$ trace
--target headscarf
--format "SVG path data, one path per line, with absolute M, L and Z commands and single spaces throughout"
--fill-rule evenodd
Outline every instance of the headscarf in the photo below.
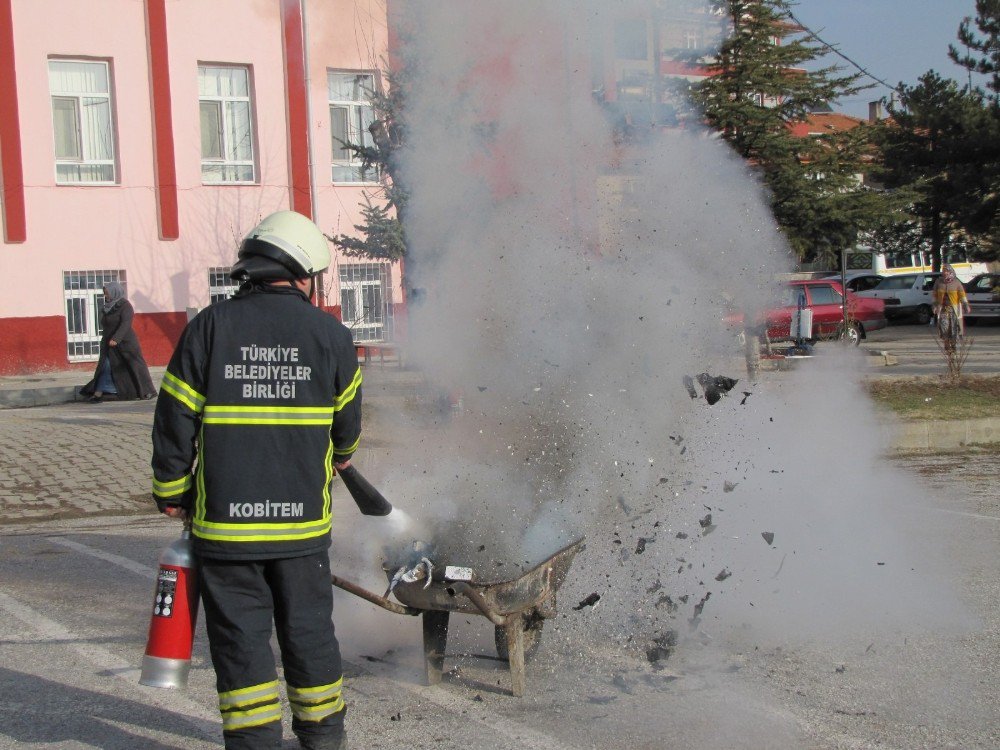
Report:
M 119 305 L 126 300 L 126 295 L 124 286 L 119 282 L 109 282 L 104 285 L 105 295 L 103 306 L 103 311 L 108 314 Z

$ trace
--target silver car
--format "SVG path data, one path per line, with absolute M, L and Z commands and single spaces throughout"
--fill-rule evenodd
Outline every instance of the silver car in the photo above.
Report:
M 993 318 L 1000 317 L 1000 273 L 987 273 L 977 275 L 965 284 L 966 294 L 972 311 L 966 315 L 966 319 L 972 322 L 980 318 Z
M 881 299 L 885 302 L 885 315 L 887 319 L 893 320 L 913 316 L 918 323 L 926 325 L 930 320 L 933 313 L 933 305 L 932 288 L 940 273 L 932 272 L 887 275 L 879 284 L 870 290 L 857 292 L 857 296 Z

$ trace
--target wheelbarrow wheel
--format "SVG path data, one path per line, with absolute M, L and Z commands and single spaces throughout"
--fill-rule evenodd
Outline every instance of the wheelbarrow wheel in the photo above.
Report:
M 524 654 L 526 662 L 532 660 L 540 645 L 544 618 L 537 616 L 529 616 L 524 619 Z M 501 626 L 495 626 L 495 644 L 498 657 L 504 660 L 509 660 L 509 655 L 505 629 Z

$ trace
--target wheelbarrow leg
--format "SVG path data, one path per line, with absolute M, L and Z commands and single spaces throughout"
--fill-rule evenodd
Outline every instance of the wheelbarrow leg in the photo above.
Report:
M 446 647 L 449 616 L 448 611 L 426 610 L 422 616 L 424 653 L 427 685 L 435 685 L 441 682 L 444 665 L 444 659 Z
M 506 638 L 511 682 L 511 689 L 514 697 L 523 697 L 525 689 L 524 623 L 524 618 L 522 614 L 513 614 L 508 616 L 504 629 Z

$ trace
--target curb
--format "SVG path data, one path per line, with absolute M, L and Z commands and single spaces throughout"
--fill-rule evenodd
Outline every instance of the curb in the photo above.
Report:
M 963 420 L 932 420 L 904 422 L 883 426 L 883 435 L 893 452 L 945 451 L 1000 443 L 1000 418 L 986 418 Z
M 83 387 L 83 383 L 75 386 L 62 386 L 0 390 L 0 409 L 12 409 L 54 405 L 82 400 L 78 393 L 79 389 Z

